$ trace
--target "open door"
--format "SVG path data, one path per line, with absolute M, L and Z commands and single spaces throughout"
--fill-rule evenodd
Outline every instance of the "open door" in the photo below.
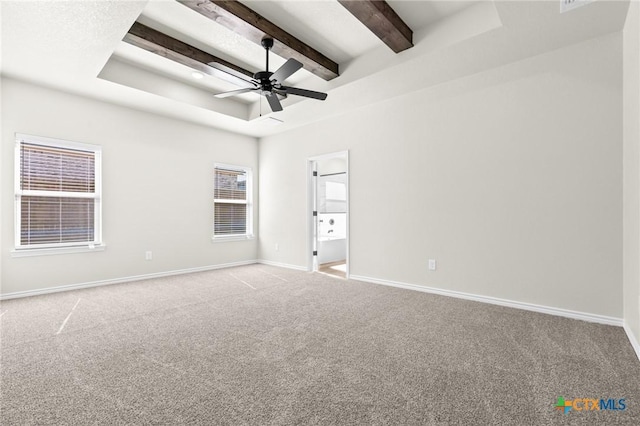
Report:
M 320 272 L 343 278 L 349 278 L 349 174 L 348 151 L 309 158 L 308 160 L 309 218 L 309 271 Z

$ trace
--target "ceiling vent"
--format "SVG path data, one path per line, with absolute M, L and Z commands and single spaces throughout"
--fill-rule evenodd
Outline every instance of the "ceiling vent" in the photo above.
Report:
M 593 2 L 594 0 L 560 0 L 560 13 L 564 13 L 575 9 Z
M 281 125 L 285 122 L 283 121 L 273 117 L 267 117 L 264 121 L 263 119 L 263 123 L 268 126 L 273 127 Z

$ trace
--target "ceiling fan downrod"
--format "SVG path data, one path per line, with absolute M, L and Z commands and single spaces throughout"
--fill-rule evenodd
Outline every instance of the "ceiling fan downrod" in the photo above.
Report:
M 269 72 L 269 51 L 273 46 L 274 42 L 272 38 L 265 36 L 261 41 L 262 46 L 265 48 L 266 56 L 266 70 L 257 72 L 254 75 L 254 79 L 258 81 L 260 86 L 260 92 L 264 95 L 271 94 L 273 89 L 273 85 L 271 79 L 273 73 Z
M 273 47 L 274 43 L 274 42 L 273 38 L 266 36 L 264 37 L 263 37 L 261 41 L 261 45 L 265 48 L 266 52 L 266 70 L 268 73 L 269 69 L 269 50 Z

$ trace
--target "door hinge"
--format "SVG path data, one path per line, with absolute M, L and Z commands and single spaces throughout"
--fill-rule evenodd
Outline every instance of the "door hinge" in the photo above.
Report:
M 318 214 L 318 212 L 317 211 L 313 211 L 313 214 L 312 214 L 315 218 Z
M 317 256 L 317 251 L 313 251 L 313 256 Z
M 313 176 L 316 177 L 317 177 L 317 171 L 313 171 Z

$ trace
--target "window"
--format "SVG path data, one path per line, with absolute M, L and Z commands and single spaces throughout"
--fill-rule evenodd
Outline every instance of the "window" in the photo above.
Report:
M 92 248 L 101 244 L 101 181 L 101 149 L 97 146 L 17 134 L 16 139 L 15 179 L 16 195 L 16 233 L 15 240 L 16 252 L 23 250 L 79 247 Z
M 252 182 L 251 169 L 241 167 L 216 164 L 214 170 L 214 239 L 252 238 L 252 207 L 251 203 L 252 197 Z

